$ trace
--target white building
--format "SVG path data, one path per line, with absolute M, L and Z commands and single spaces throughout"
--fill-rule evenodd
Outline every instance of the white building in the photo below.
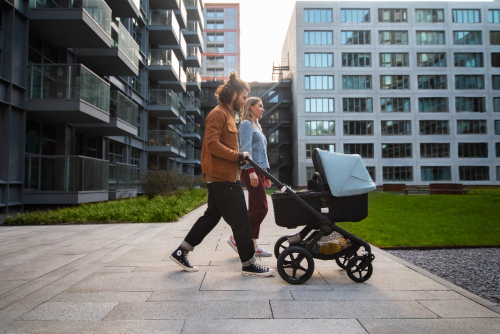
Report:
M 292 79 L 294 126 L 294 186 L 305 186 L 312 170 L 311 151 L 314 147 L 345 153 L 356 153 L 361 155 L 376 184 L 399 182 L 416 185 L 432 182 L 444 182 L 480 185 L 500 185 L 500 2 L 350 2 L 298 1 L 296 5 L 282 50 L 282 58 L 288 58 Z

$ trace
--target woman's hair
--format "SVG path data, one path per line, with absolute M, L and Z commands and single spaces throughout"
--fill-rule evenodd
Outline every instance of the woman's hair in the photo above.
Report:
M 248 120 L 252 125 L 252 127 L 256 127 L 254 121 L 256 121 L 259 128 L 260 129 L 262 130 L 261 126 L 258 120 L 259 119 L 254 119 L 250 107 L 253 106 L 262 101 L 259 97 L 251 97 L 247 98 L 246 102 L 240 117 L 240 122 L 244 120 Z
M 244 81 L 236 77 L 236 73 L 234 70 L 230 75 L 228 81 L 222 85 L 219 86 L 216 90 L 215 95 L 220 103 L 231 103 L 232 99 L 233 99 L 234 93 L 240 94 L 244 90 L 250 91 L 250 86 Z

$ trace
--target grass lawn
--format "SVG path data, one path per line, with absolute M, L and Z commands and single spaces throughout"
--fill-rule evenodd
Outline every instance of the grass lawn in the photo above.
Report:
M 148 222 L 171 222 L 176 221 L 181 217 L 207 201 L 208 193 L 206 189 L 177 190 L 173 195 L 165 197 L 159 197 L 149 200 L 145 197 L 141 197 L 104 202 L 84 204 L 75 207 L 46 211 L 38 211 L 21 214 L 6 218 L 5 225 L 39 225 L 62 224 L 95 223 L 106 223 L 129 222 L 137 223 Z

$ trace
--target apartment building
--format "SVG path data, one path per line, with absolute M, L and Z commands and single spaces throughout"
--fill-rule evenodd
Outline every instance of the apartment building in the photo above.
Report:
M 437 182 L 462 183 L 466 185 L 500 185 L 500 2 L 388 2 L 300 1 L 296 4 L 282 49 L 282 58 L 288 57 L 292 76 L 294 160 L 293 186 L 305 186 L 313 171 L 311 153 L 313 148 L 360 155 L 377 185 L 393 182 L 420 185 Z
M 236 71 L 239 76 L 240 72 L 240 18 L 239 3 L 206 3 L 204 7 L 203 14 L 205 22 L 205 28 L 203 35 L 205 43 L 202 58 L 201 78 L 203 81 L 212 80 L 226 80 L 231 72 Z
M 137 195 L 139 175 L 152 165 L 190 175 L 201 162 L 196 148 L 200 139 L 199 122 L 201 118 L 200 103 L 201 79 L 196 69 L 200 67 L 203 48 L 203 3 L 199 0 L 5 0 L 0 2 L 0 203 L 0 215 L 37 207 L 79 204 Z

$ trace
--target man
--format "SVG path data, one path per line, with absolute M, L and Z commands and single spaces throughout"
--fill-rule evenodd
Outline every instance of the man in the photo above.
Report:
M 191 272 L 199 271 L 197 267 L 191 265 L 187 257 L 189 251 L 193 250 L 195 246 L 199 245 L 219 222 L 222 217 L 230 225 L 235 240 L 238 246 L 238 251 L 242 265 L 242 274 L 262 277 L 275 275 L 275 271 L 256 263 L 254 243 L 251 237 L 251 226 L 242 186 L 239 180 L 240 174 L 240 168 L 239 163 L 251 155 L 247 152 L 238 153 L 238 132 L 234 118 L 234 111 L 239 112 L 244 105 L 250 89 L 247 83 L 236 77 L 236 72 L 232 72 L 227 82 L 217 88 L 216 95 L 220 104 L 211 111 L 207 117 L 205 128 L 205 135 L 202 148 L 201 162 L 203 181 L 207 182 L 208 196 L 208 207 L 203 216 L 199 218 L 188 233 L 181 245 L 171 254 L 170 258 L 185 270 Z

